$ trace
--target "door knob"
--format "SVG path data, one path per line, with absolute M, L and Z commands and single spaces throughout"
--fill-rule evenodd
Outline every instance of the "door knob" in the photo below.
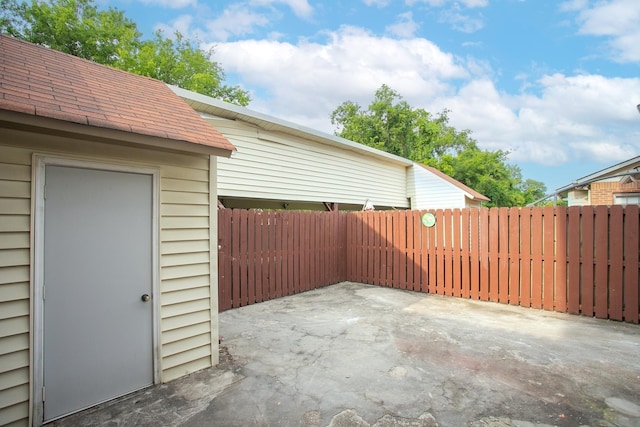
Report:
M 151 298 L 149 294 L 144 294 L 141 296 L 141 300 L 144 302 L 146 302 L 150 301 Z

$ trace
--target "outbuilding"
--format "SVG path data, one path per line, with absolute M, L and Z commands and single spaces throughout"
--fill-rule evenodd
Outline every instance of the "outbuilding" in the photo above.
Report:
M 216 157 L 229 157 L 235 147 L 160 81 L 134 75 L 2 35 L 0 39 L 0 424 L 39 425 L 130 392 L 217 364 L 218 352 L 217 308 L 217 226 Z
M 440 209 L 445 208 L 449 209 L 480 208 L 484 202 L 489 202 L 490 199 L 435 168 L 417 163 L 414 163 L 410 173 L 408 190 L 411 197 L 412 209 Z
M 218 193 L 221 205 L 231 208 L 247 208 L 309 210 L 338 209 L 342 210 L 381 209 L 447 209 L 477 207 L 489 199 L 441 172 L 404 158 L 371 147 L 242 107 L 172 86 L 172 90 L 196 110 L 209 123 L 221 132 L 237 149 L 233 157 L 219 160 Z

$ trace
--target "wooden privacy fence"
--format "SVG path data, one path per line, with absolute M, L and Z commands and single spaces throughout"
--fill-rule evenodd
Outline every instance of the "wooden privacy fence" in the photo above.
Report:
M 387 211 L 342 213 L 250 211 L 224 209 L 219 211 L 219 306 L 221 311 L 288 295 L 347 280 L 402 289 L 586 315 L 638 323 L 640 310 L 639 288 L 640 214 L 637 206 L 592 207 L 500 208 L 433 211 L 437 223 L 429 228 L 422 225 L 420 211 Z
M 639 206 L 591 207 L 502 208 L 435 211 L 436 223 L 431 229 L 422 225 L 420 211 L 370 212 L 355 213 L 348 216 L 347 231 L 348 235 L 347 280 L 443 295 L 503 303 L 638 323 L 640 310 L 639 289 Z
M 346 248 L 344 244 L 346 232 L 346 214 L 335 212 L 261 211 L 221 209 L 218 214 L 219 226 L 219 307 L 220 311 L 278 298 L 344 281 L 346 277 Z

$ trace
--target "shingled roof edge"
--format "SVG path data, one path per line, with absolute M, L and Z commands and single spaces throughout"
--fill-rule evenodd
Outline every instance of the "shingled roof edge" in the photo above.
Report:
M 6 35 L 0 35 L 0 109 L 40 117 L 62 121 L 97 129 L 116 130 L 120 132 L 180 142 L 180 151 L 191 151 L 182 143 L 209 148 L 213 155 L 229 156 L 235 148 L 224 136 L 208 123 L 187 103 L 159 80 L 134 74 L 40 46 Z

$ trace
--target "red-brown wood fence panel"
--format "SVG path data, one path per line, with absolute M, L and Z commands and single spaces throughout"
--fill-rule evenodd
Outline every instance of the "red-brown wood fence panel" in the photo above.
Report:
M 222 209 L 218 211 L 218 235 L 219 239 L 218 262 L 218 290 L 219 312 L 293 294 L 344 281 L 347 274 L 347 264 L 346 260 L 347 214 L 335 212 L 284 212 Z
M 347 280 L 414 291 L 481 300 L 638 323 L 640 319 L 639 274 L 640 263 L 639 206 L 588 207 L 464 209 L 433 211 L 437 223 L 431 228 L 421 224 L 422 211 L 330 212 L 248 211 L 223 209 L 218 212 L 219 230 L 219 311 L 294 294 Z
M 351 228 L 358 231 L 347 239 L 347 259 L 357 263 L 348 267 L 346 280 L 445 295 L 496 302 L 638 323 L 640 310 L 639 288 L 640 218 L 638 206 L 587 207 L 501 208 L 473 210 L 437 210 L 432 212 L 436 219 L 436 225 L 428 229 L 419 222 L 423 212 L 409 211 L 350 213 L 348 219 Z M 380 282 L 375 274 L 377 259 L 388 261 L 386 280 Z M 371 241 L 387 242 L 372 252 L 362 250 Z

